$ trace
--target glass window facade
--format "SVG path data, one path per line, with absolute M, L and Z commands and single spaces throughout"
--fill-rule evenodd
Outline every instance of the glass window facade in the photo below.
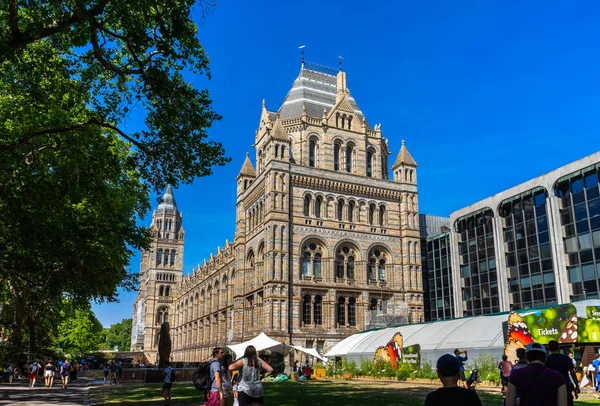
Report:
M 453 298 L 454 293 L 453 288 L 452 281 L 450 243 L 450 233 L 446 233 L 423 240 L 423 244 L 426 244 L 426 249 L 421 251 L 426 253 L 425 264 L 423 264 L 423 270 L 426 274 L 424 280 L 428 282 L 425 285 L 425 321 L 447 319 L 455 317 Z
M 524 309 L 556 304 L 557 298 L 552 257 L 550 233 L 548 229 L 547 194 L 545 189 L 540 188 L 521 194 L 515 198 L 504 201 L 501 205 L 499 211 L 502 218 L 505 253 L 507 272 L 509 279 L 509 290 L 511 310 Z
M 567 260 L 568 279 L 572 288 L 571 301 L 586 299 L 599 298 L 600 268 L 600 211 L 599 166 L 595 166 L 578 172 L 568 177 L 559 180 L 554 192 L 559 199 L 560 221 L 563 228 L 564 244 L 564 250 Z
M 462 295 L 464 303 L 464 316 L 471 316 L 491 313 L 500 311 L 496 262 L 494 246 L 493 223 L 493 212 L 489 208 L 459 219 L 455 222 L 455 228 L 458 235 L 459 253 L 460 275 L 463 282 Z

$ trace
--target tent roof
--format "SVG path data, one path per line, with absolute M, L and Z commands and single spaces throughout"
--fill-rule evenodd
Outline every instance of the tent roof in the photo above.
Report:
M 329 357 L 353 355 L 357 356 L 364 355 L 372 357 L 377 348 L 388 343 L 396 332 L 400 332 L 403 337 L 403 347 L 417 344 L 421 345 L 421 351 L 434 350 L 446 350 L 451 351 L 457 348 L 504 348 L 502 324 L 507 318 L 507 313 L 456 319 L 430 323 L 411 324 L 366 331 L 352 335 L 334 346 L 325 356 Z
M 350 336 L 340 342 L 324 355 L 328 357 L 352 356 L 359 357 L 372 357 L 379 346 L 385 346 L 397 331 L 403 335 L 403 346 L 419 344 L 422 351 L 451 352 L 457 348 L 480 349 L 504 349 L 504 335 L 502 322 L 507 321 L 508 312 L 494 314 L 415 324 L 404 325 L 368 330 Z M 586 306 L 600 306 L 600 300 L 592 299 L 572 303 L 575 307 L 579 317 L 586 317 Z M 550 308 L 550 307 L 517 310 L 518 314 L 526 314 Z
M 270 350 L 274 352 L 281 353 L 285 356 L 290 353 L 293 347 L 287 344 L 282 343 L 271 338 L 265 334 L 261 333 L 256 337 L 240 344 L 228 345 L 226 346 L 230 349 L 236 354 L 236 359 L 242 358 L 247 346 L 252 345 L 255 347 L 257 351 Z
M 324 362 L 326 362 L 329 360 L 325 357 L 324 357 L 320 354 L 319 354 L 317 350 L 313 348 L 307 348 L 299 346 L 293 346 L 293 348 L 297 350 L 315 357 Z

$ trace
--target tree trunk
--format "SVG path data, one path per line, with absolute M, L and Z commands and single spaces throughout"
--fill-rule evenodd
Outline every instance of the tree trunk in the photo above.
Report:
M 13 286 L 14 307 L 14 317 L 12 329 L 11 340 L 13 362 L 18 365 L 20 364 L 20 355 L 23 351 L 23 322 L 25 314 L 25 299 Z
M 36 330 L 37 320 L 30 318 L 28 321 L 29 338 L 28 353 L 28 360 L 32 360 L 35 359 L 37 350 L 37 341 Z

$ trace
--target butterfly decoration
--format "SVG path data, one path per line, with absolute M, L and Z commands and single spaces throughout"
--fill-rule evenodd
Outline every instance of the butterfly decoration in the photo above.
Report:
M 394 369 L 397 369 L 398 365 L 402 358 L 402 354 L 403 338 L 401 333 L 397 332 L 389 342 L 384 346 L 379 346 L 376 350 L 374 356 L 374 360 L 379 360 L 389 361 Z
M 517 359 L 516 352 L 518 348 L 526 348 L 527 345 L 534 341 L 530 331 L 522 316 L 514 312 L 509 313 L 508 326 L 508 336 L 504 352 L 510 361 L 513 361 Z M 576 343 L 578 335 L 578 322 L 577 315 L 575 314 L 570 317 L 560 333 L 557 340 L 560 343 Z M 542 322 L 544 318 L 542 313 L 537 321 Z M 559 318 L 559 322 L 563 320 Z

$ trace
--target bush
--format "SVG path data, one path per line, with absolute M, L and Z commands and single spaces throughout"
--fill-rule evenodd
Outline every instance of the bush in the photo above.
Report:
M 420 368 L 416 370 L 415 375 L 413 375 L 417 378 L 428 379 L 438 379 L 436 371 L 433 368 L 429 360 L 423 360 L 421 363 Z
M 404 381 L 415 376 L 415 368 L 413 364 L 407 363 L 401 363 L 398 367 L 398 368 L 396 372 L 396 377 L 400 380 Z
M 355 362 L 346 358 L 342 358 L 342 369 L 341 373 L 348 372 L 352 374 L 354 376 L 358 376 L 359 374 L 359 370 Z
M 498 360 L 490 355 L 484 354 L 480 354 L 473 360 L 472 369 L 479 369 L 479 376 L 482 381 L 488 381 L 496 383 L 496 384 L 500 382 L 500 374 L 498 366 Z M 468 370 L 465 372 L 469 372 Z

